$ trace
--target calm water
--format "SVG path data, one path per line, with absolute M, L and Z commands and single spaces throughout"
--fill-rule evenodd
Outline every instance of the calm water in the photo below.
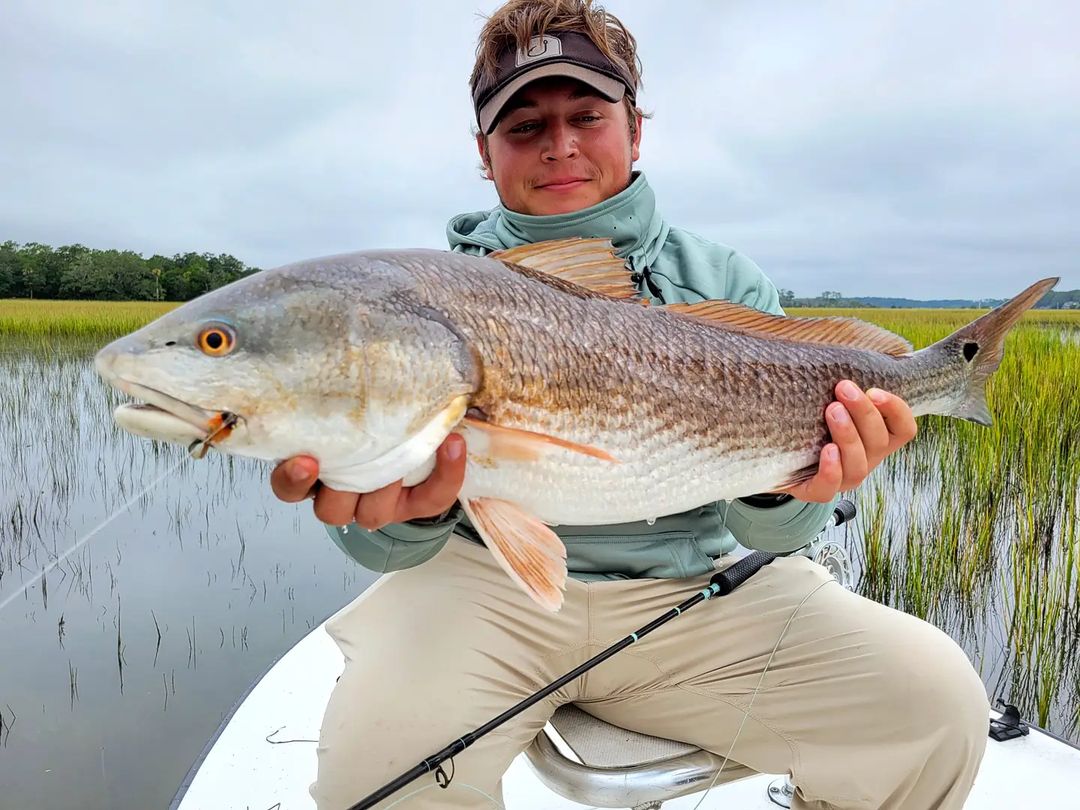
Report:
M 312 627 L 364 590 L 376 577 L 350 562 L 328 539 L 307 505 L 280 504 L 269 491 L 267 466 L 215 455 L 194 462 L 179 448 L 158 447 L 115 429 L 110 412 L 119 399 L 98 380 L 89 363 L 91 347 L 46 354 L 0 348 L 0 604 L 15 597 L 0 613 L 0 808 L 140 809 L 166 806 L 187 770 L 240 694 L 277 658 Z M 981 671 L 991 694 L 1030 701 L 1010 664 L 1002 616 L 1009 615 L 1008 584 L 997 577 L 981 593 L 981 604 L 954 606 L 931 617 L 960 641 Z M 918 512 L 935 513 L 934 497 L 877 475 L 859 494 L 864 519 L 878 487 L 888 487 L 890 519 L 901 533 Z M 1051 728 L 1075 738 L 1080 676 L 1074 667 L 1055 694 Z M 134 503 L 39 582 L 19 593 L 34 575 L 134 499 Z M 858 527 L 847 536 L 847 545 L 858 556 Z
M 0 354 L 0 435 L 0 602 L 10 598 L 43 567 L 127 503 L 138 490 L 159 478 L 148 493 L 35 585 L 0 611 L 0 808 L 145 808 L 166 807 L 183 775 L 239 695 L 274 660 L 317 623 L 361 592 L 375 577 L 349 561 L 329 540 L 307 506 L 278 503 L 268 488 L 268 467 L 211 454 L 202 461 L 189 460 L 181 449 L 160 451 L 113 428 L 109 415 L 116 400 L 93 373 L 86 354 L 43 358 L 10 353 Z

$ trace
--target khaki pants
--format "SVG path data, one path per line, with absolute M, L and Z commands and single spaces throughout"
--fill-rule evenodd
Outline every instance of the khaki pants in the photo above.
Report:
M 730 595 L 696 606 L 486 736 L 456 758 L 452 788 L 426 790 L 396 808 L 489 808 L 492 803 L 464 783 L 500 799 L 501 775 L 562 703 L 573 702 L 592 715 L 631 730 L 687 742 L 724 756 L 739 731 L 731 759 L 759 772 L 791 773 L 797 789 L 795 808 L 959 808 L 971 788 L 987 740 L 988 706 L 983 685 L 958 645 L 931 625 L 848 592 L 806 558 L 777 559 Z M 341 810 L 707 585 L 709 578 L 568 582 L 563 610 L 553 615 L 535 606 L 496 565 L 486 549 L 455 536 L 436 557 L 420 566 L 386 576 L 329 621 L 329 631 L 345 654 L 346 666 L 327 707 L 318 748 L 318 779 L 311 789 L 320 810 Z M 432 781 L 427 775 L 381 804 L 381 808 Z M 762 672 L 788 620 L 790 624 L 762 681 Z

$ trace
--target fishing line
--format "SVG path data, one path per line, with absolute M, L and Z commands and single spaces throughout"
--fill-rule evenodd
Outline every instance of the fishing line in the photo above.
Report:
M 0 612 L 19 597 L 25 595 L 26 591 L 44 578 L 50 571 L 54 569 L 140 499 L 150 490 L 185 464 L 188 459 L 184 458 L 174 466 L 167 470 L 136 494 L 71 547 L 45 566 L 18 590 L 0 601 Z M 193 442 L 189 447 L 189 455 L 200 459 L 212 445 L 213 440 L 221 433 L 232 428 L 238 419 L 234 414 L 227 414 L 223 419 L 221 426 L 203 439 Z
M 349 810 L 365 810 L 373 807 L 383 799 L 388 798 L 421 776 L 441 767 L 442 763 L 465 751 L 476 741 L 614 655 L 695 606 L 714 597 L 728 595 L 761 568 L 775 559 L 773 555 L 759 551 L 715 574 L 708 585 L 685 600 L 543 687 L 500 714 L 444 747 L 350 806 Z
M 771 651 L 742 717 L 740 724 L 712 781 L 691 810 L 699 810 L 725 770 L 744 728 L 757 696 L 763 688 L 765 678 L 769 671 L 781 644 L 801 608 L 823 587 L 829 584 L 832 580 L 827 580 L 820 583 L 804 596 L 788 617 Z M 405 801 L 428 790 L 438 788 L 461 787 L 471 790 L 481 795 L 499 810 L 505 810 L 505 806 L 492 796 L 476 786 L 463 782 L 452 782 L 452 777 L 445 787 L 439 784 L 429 784 L 412 791 L 397 799 L 387 806 L 386 810 L 390 810 Z M 604 810 L 594 805 L 588 810 Z
M 481 795 L 494 805 L 499 810 L 506 810 L 505 806 L 496 799 L 478 787 L 462 782 L 453 784 L 471 790 Z M 389 810 L 402 802 L 425 791 L 438 788 L 443 790 L 442 786 L 435 784 L 429 784 L 405 795 L 396 800 L 385 808 Z
M 55 559 L 46 565 L 17 591 L 0 601 L 0 612 L 6 607 L 38 582 L 48 573 L 59 565 L 72 554 L 84 545 L 110 523 L 125 512 L 133 504 L 164 479 L 172 474 L 188 461 L 185 457 L 176 465 L 169 469 L 141 490 L 66 551 Z
M 763 686 L 765 678 L 770 669 L 779 648 L 797 614 L 809 599 L 832 580 L 827 580 L 820 583 L 807 594 L 792 611 L 780 633 L 772 649 L 741 719 L 740 724 L 718 769 L 713 779 L 698 801 L 691 810 L 698 810 L 704 802 L 724 771 L 731 758 L 736 745 L 744 729 L 745 725 L 755 701 Z M 725 529 L 728 512 L 730 508 L 730 501 L 724 501 L 725 508 L 722 523 Z M 602 808 L 594 807 L 589 810 L 602 810 Z
M 426 772 L 433 773 L 438 787 L 447 789 L 454 775 L 447 777 L 441 765 L 448 761 L 454 768 L 454 756 L 464 752 L 477 740 L 563 686 L 694 606 L 715 597 L 729 594 L 775 559 L 775 555 L 757 550 L 712 576 L 709 586 L 694 595 L 531 695 L 391 780 L 349 807 L 354 810 L 373 807 L 382 799 L 387 798 Z M 715 777 L 698 804 L 704 800 L 727 765 L 780 644 L 797 613 L 806 602 L 825 583 L 821 583 L 802 599 L 789 616 L 772 649 L 728 751 Z M 428 785 L 397 799 L 391 806 L 432 787 Z M 472 785 L 462 783 L 463 787 L 479 792 L 499 807 L 498 802 Z M 725 504 L 724 525 L 730 506 L 729 501 Z
M 823 587 L 834 580 L 827 580 L 820 583 L 803 598 L 790 615 L 781 632 L 771 652 L 757 684 L 745 709 L 740 724 L 721 765 L 705 793 L 692 810 L 698 810 L 726 767 L 734 750 L 736 744 L 744 728 L 755 700 L 762 687 L 766 675 L 769 670 L 780 645 L 797 614 L 807 601 Z

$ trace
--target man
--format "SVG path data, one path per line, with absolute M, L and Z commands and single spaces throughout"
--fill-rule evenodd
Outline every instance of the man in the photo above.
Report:
M 435 750 L 492 717 L 702 587 L 735 543 L 778 551 L 800 548 L 825 525 L 838 492 L 857 486 L 882 459 L 915 436 L 915 424 L 907 404 L 883 391 L 862 392 L 845 380 L 825 414 L 831 434 L 815 478 L 783 493 L 768 493 L 639 524 L 555 528 L 567 546 L 570 576 L 561 612 L 543 613 L 503 574 L 454 503 L 466 469 L 464 441 L 452 434 L 441 447 L 430 479 L 410 489 L 396 484 L 360 496 L 317 487 L 317 464 L 310 458 L 292 459 L 276 469 L 271 482 L 280 498 L 296 502 L 314 492 L 314 510 L 344 551 L 372 570 L 392 571 L 328 623 L 347 661 L 323 719 L 315 797 L 323 810 L 346 807 Z M 777 560 L 719 604 L 687 614 L 676 627 L 656 632 L 492 733 L 455 759 L 454 786 L 406 798 L 398 807 L 487 808 L 506 768 L 562 702 L 575 702 L 602 719 L 634 730 L 693 743 L 757 771 L 793 773 L 798 808 L 960 808 L 983 756 L 989 714 L 984 688 L 960 649 L 927 623 L 848 593 L 804 557 Z M 635 101 L 641 75 L 633 38 L 617 19 L 585 0 L 513 0 L 495 12 L 481 32 L 472 85 L 481 160 L 501 202 L 492 212 L 455 216 L 447 230 L 452 249 L 477 253 L 566 236 L 610 237 L 642 292 L 660 303 L 725 298 L 780 313 L 776 289 L 751 261 L 732 250 L 666 224 L 644 176 L 632 171 L 642 136 L 642 114 Z

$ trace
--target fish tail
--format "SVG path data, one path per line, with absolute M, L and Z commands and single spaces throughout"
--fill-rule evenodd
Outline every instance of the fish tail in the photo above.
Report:
M 945 414 L 988 426 L 993 423 L 986 399 L 986 381 L 999 366 L 1003 357 L 1006 335 L 1020 319 L 1025 312 L 1041 300 L 1046 293 L 1058 282 L 1059 278 L 1047 278 L 1035 283 L 1012 299 L 930 347 L 928 351 L 944 353 L 967 366 L 966 381 L 961 396 Z

